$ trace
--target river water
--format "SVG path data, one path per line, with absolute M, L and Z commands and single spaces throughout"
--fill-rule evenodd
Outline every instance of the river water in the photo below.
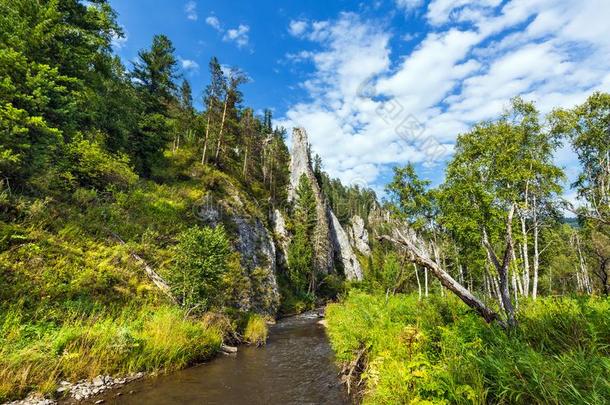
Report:
M 316 314 L 305 314 L 281 320 L 271 327 L 267 345 L 261 348 L 240 346 L 237 355 L 221 356 L 205 364 L 169 374 L 132 383 L 122 388 L 123 395 L 117 397 L 115 391 L 104 397 L 106 404 L 199 404 L 246 405 L 325 404 L 341 405 L 350 403 L 344 388 L 339 382 L 338 372 L 323 326 L 318 324 Z

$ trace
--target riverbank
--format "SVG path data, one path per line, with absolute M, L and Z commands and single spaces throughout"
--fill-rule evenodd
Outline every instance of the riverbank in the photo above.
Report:
M 167 373 L 209 360 L 221 351 L 224 342 L 237 343 L 237 339 L 256 345 L 263 345 L 267 338 L 267 326 L 264 318 L 254 314 L 234 314 L 232 318 L 218 314 L 205 314 L 198 317 L 186 316 L 185 311 L 176 306 L 160 306 L 131 307 L 123 308 L 114 312 L 108 309 L 93 312 L 86 316 L 76 314 L 66 317 L 61 325 L 48 322 L 33 323 L 23 322 L 15 311 L 13 317 L 5 316 L 0 353 L 0 400 L 16 400 L 35 393 L 27 403 L 36 403 L 35 398 L 53 400 L 67 397 L 80 400 L 92 397 L 106 390 L 140 378 L 146 373 Z
M 545 403 L 568 404 L 579 403 L 604 404 L 610 396 L 610 300 L 601 298 L 539 298 L 535 301 L 521 300 L 520 327 L 510 335 L 496 326 L 489 326 L 460 301 L 454 297 L 431 296 L 420 301 L 416 295 L 373 295 L 354 291 L 341 303 L 328 305 L 326 316 L 331 344 L 353 391 L 359 392 L 364 404 L 408 403 L 412 401 L 444 401 L 450 403 L 515 403 L 524 404 Z
M 122 389 L 123 395 L 117 397 L 115 390 L 94 399 L 103 400 L 105 404 L 136 405 L 147 403 L 161 405 L 198 403 L 221 404 L 301 404 L 305 403 L 347 405 L 350 401 L 338 377 L 338 369 L 323 326 L 318 324 L 319 316 L 317 310 L 292 317 L 279 319 L 276 324 L 270 326 L 268 340 L 266 346 L 247 345 L 241 346 L 236 354 L 229 356 L 218 356 L 206 363 L 171 373 L 145 378 Z

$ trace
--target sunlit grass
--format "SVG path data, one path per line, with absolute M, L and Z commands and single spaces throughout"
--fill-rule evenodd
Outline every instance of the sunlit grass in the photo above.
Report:
M 519 329 L 508 334 L 496 326 L 489 326 L 454 297 L 433 297 L 420 301 L 414 296 L 385 297 L 353 292 L 340 304 L 330 305 L 327 311 L 328 327 L 332 345 L 340 362 L 347 363 L 364 347 L 366 368 L 362 376 L 365 383 L 364 402 L 374 404 L 444 401 L 448 403 L 548 403 L 571 404 L 578 403 L 603 404 L 610 396 L 610 300 L 598 298 L 542 298 L 535 301 L 522 300 Z

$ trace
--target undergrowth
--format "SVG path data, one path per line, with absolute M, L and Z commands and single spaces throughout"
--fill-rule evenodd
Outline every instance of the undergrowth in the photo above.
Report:
M 361 374 L 363 402 L 369 404 L 441 403 L 470 404 L 501 403 L 529 404 L 538 403 L 573 404 L 577 403 L 604 404 L 610 396 L 610 300 L 599 298 L 540 298 L 536 301 L 522 301 L 518 329 L 508 334 L 496 326 L 489 326 L 459 300 L 453 297 L 433 297 L 420 301 L 416 295 L 380 296 L 354 291 L 342 303 L 329 305 L 326 313 L 331 342 L 339 362 L 349 364 L 364 349 L 365 371 Z

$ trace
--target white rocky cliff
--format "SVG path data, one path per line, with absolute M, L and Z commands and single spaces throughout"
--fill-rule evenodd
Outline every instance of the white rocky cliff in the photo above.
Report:
M 330 227 L 327 212 L 327 204 L 318 184 L 313 171 L 310 159 L 308 138 L 304 128 L 293 128 L 292 141 L 290 172 L 290 185 L 288 194 L 289 200 L 293 200 L 295 196 L 295 191 L 302 175 L 306 175 L 313 190 L 315 196 L 317 221 L 314 231 L 314 237 L 313 244 L 315 259 L 315 264 L 318 271 L 324 274 L 328 274 L 332 272 L 334 267 L 333 258 L 332 237 L 330 233 Z
M 369 235 L 367 230 L 365 227 L 364 220 L 360 216 L 356 215 L 351 218 L 351 226 L 349 226 L 347 230 L 349 239 L 352 246 L 362 254 L 366 256 L 370 256 L 371 252 L 369 244 Z
M 356 256 L 353 251 L 347 234 L 333 212 L 329 208 L 329 215 L 331 219 L 331 234 L 333 238 L 333 244 L 335 255 L 341 262 L 345 276 L 348 280 L 362 280 L 363 276 L 361 267 L 357 257 Z
M 320 189 L 313 171 L 310 158 L 307 134 L 303 128 L 293 128 L 292 140 L 289 199 L 294 199 L 296 187 L 303 173 L 307 176 L 314 192 L 316 201 L 316 212 L 318 220 L 315 231 L 314 250 L 316 256 L 318 269 L 327 274 L 333 271 L 335 259 L 342 263 L 345 276 L 349 280 L 362 280 L 362 270 L 359 262 L 351 247 L 349 237 L 328 205 Z

